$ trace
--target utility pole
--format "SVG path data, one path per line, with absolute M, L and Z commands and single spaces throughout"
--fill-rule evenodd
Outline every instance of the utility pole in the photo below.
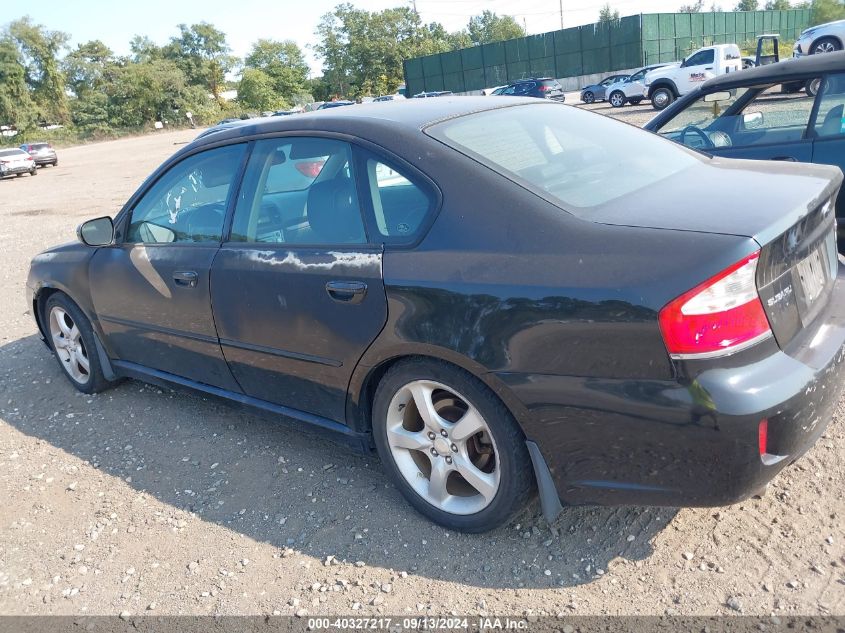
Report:
M 560 29 L 562 30 L 564 29 L 563 16 L 563 0 L 559 0 L 560 14 Z
M 415 14 L 419 15 L 419 13 L 417 9 L 416 0 L 411 0 L 411 4 L 413 5 L 413 10 Z

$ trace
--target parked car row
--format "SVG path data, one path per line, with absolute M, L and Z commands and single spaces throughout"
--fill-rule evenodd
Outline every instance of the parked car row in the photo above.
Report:
M 37 167 L 58 166 L 58 158 L 52 144 L 45 142 L 23 144 L 17 148 L 0 149 L 0 178 L 11 176 L 20 176 L 27 173 L 33 176 L 37 175 Z

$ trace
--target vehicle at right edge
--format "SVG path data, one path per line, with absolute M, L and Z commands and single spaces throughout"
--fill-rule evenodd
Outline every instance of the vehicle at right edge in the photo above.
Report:
M 716 156 L 796 163 L 829 164 L 845 170 L 845 51 L 784 61 L 712 79 L 656 116 L 643 127 L 648 130 L 687 146 Z M 836 203 L 839 251 L 845 250 L 845 200 L 840 193 Z M 798 93 L 788 94 L 795 85 L 812 87 Z

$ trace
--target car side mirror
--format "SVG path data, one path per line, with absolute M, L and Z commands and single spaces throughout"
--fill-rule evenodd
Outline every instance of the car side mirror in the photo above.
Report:
M 755 129 L 762 127 L 764 120 L 763 113 L 758 111 L 759 112 L 754 112 L 743 114 L 742 120 L 744 129 L 748 130 Z
M 89 220 L 81 224 L 77 230 L 77 237 L 83 244 L 93 247 L 107 246 L 113 243 L 114 239 L 114 225 L 111 217 L 107 216 Z

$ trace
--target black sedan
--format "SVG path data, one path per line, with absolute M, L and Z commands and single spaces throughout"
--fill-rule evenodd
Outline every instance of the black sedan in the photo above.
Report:
M 538 490 L 544 512 L 551 520 L 565 504 L 723 505 L 756 493 L 822 435 L 842 390 L 845 353 L 845 269 L 836 258 L 832 206 L 843 177 L 834 167 L 714 159 L 600 115 L 536 99 L 448 97 L 259 120 L 210 133 L 180 150 L 150 177 L 115 217 L 89 220 L 78 231 L 79 240 L 35 256 L 26 287 L 39 330 L 74 387 L 90 394 L 126 377 L 191 388 L 275 413 L 332 433 L 364 451 L 376 448 L 391 479 L 419 512 L 452 529 L 481 532 L 508 521 Z
M 826 164 L 845 168 L 845 51 L 785 61 L 711 79 L 652 119 L 645 128 L 690 147 L 723 157 Z M 845 198 L 840 193 L 836 205 L 839 228 L 839 249 L 845 249 Z

